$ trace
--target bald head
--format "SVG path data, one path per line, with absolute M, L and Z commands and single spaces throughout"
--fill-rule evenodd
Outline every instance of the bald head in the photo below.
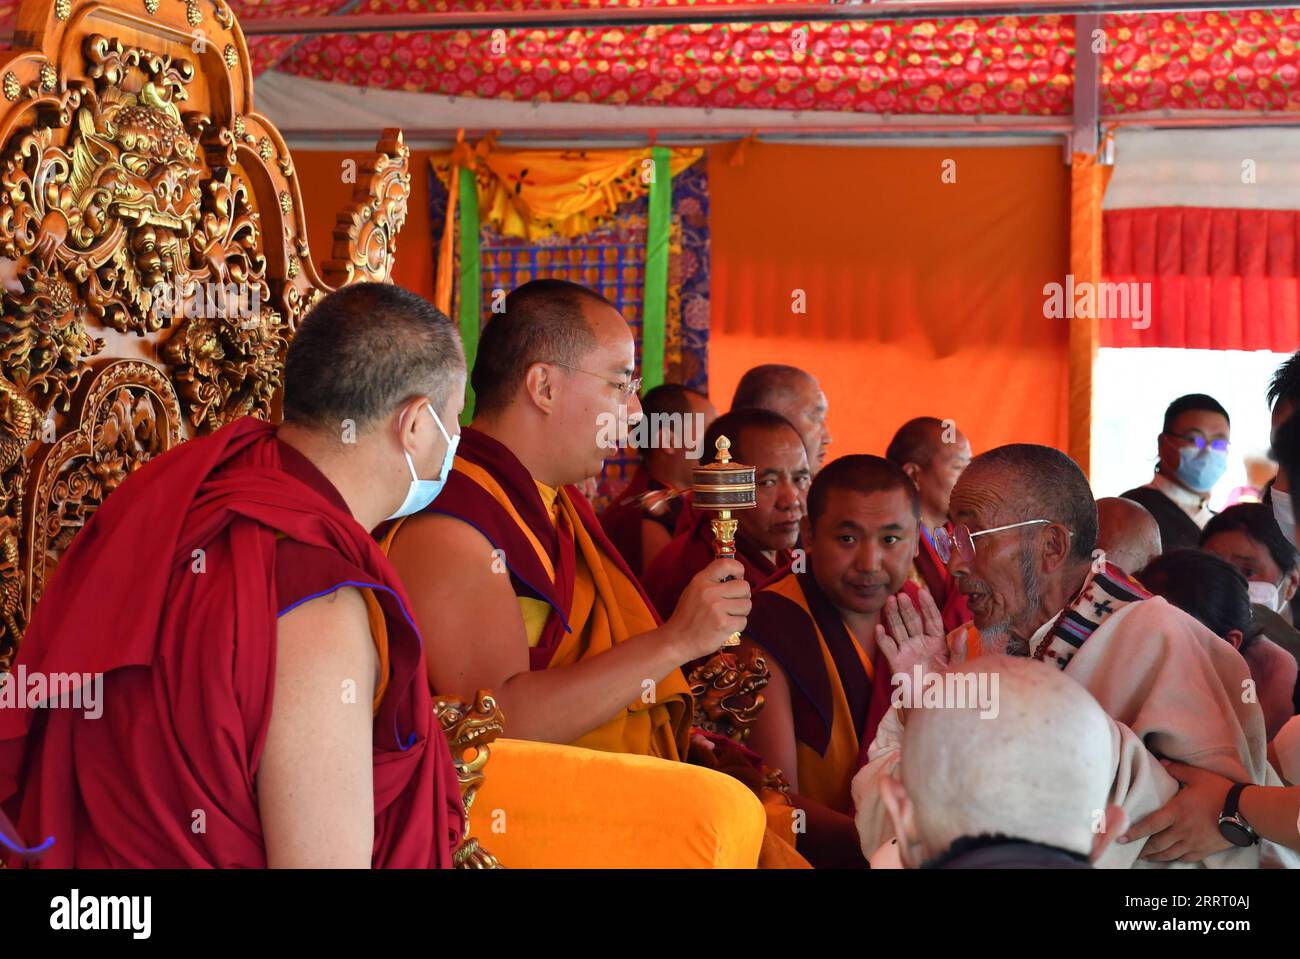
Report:
M 530 281 L 517 288 L 505 298 L 505 311 L 493 315 L 483 329 L 471 378 L 477 412 L 487 415 L 499 413 L 511 403 L 523 386 L 527 369 L 536 362 L 555 362 L 577 369 L 598 344 L 598 334 L 589 308 L 594 305 L 612 308 L 608 301 L 594 291 L 567 281 L 549 278 Z
M 286 353 L 283 415 L 286 422 L 339 435 L 341 422 L 350 421 L 362 430 L 387 419 L 403 403 L 418 395 L 426 396 L 440 409 L 450 398 L 451 391 L 462 387 L 466 365 L 457 329 L 447 317 L 420 296 L 390 284 L 364 283 L 346 286 L 321 299 L 301 322 Z
M 826 423 L 827 401 L 816 379 L 804 370 L 784 364 L 765 364 L 751 369 L 745 373 L 737 387 L 731 406 L 732 411 L 747 409 L 765 409 L 784 417 L 799 433 L 806 449 L 810 467 L 815 472 L 824 461 L 831 439 Z
M 1117 497 L 1106 497 L 1097 500 L 1098 526 L 1097 548 L 1104 552 L 1106 560 L 1131 573 L 1141 570 L 1161 554 L 1162 548 L 1158 523 L 1146 508 L 1135 501 Z
M 942 675 L 945 689 L 985 687 L 994 693 L 997 713 L 981 708 L 914 708 L 906 710 L 898 779 L 902 792 L 891 782 L 885 802 L 912 859 L 928 860 L 944 852 L 958 838 L 1000 835 L 1050 845 L 1086 856 L 1093 852 L 1098 828 L 1105 817 L 1119 745 L 1110 719 L 1083 686 L 1051 666 L 1031 659 L 986 655 Z
M 983 528 L 1042 518 L 1063 525 L 1071 532 L 1072 556 L 1090 561 L 1097 537 L 1097 519 L 1096 506 L 1087 478 L 1075 462 L 1058 449 L 1034 444 L 1008 444 L 983 453 L 973 459 L 956 484 L 952 498 L 965 504 L 971 497 L 990 503 L 987 512 L 1005 518 L 984 524 Z
M 911 419 L 899 429 L 887 448 L 886 458 L 901 467 L 916 486 L 920 497 L 922 517 L 927 527 L 935 528 L 946 523 L 952 488 L 971 460 L 970 442 L 952 420 L 942 420 L 936 417 L 924 416 Z

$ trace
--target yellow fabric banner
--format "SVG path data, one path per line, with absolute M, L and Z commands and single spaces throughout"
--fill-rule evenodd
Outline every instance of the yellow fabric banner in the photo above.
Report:
M 589 232 L 616 211 L 619 205 L 647 193 L 653 170 L 651 147 L 602 150 L 498 150 L 488 137 L 473 150 L 481 221 L 500 234 L 532 240 L 557 234 L 569 238 Z M 671 148 L 670 169 L 673 176 L 695 163 L 703 154 L 703 148 Z M 432 169 L 447 186 L 457 160 L 464 161 L 469 151 L 460 150 L 454 158 L 452 154 L 431 158 Z

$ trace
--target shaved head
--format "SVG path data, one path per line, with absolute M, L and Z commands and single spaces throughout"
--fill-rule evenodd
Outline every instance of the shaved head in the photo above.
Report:
M 769 409 L 786 401 L 790 395 L 809 382 L 816 383 L 815 379 L 805 371 L 793 366 L 781 364 L 764 364 L 750 369 L 742 377 L 733 396 L 732 409 L 758 408 Z
M 586 356 L 598 347 L 597 336 L 585 307 L 592 303 L 610 306 L 606 299 L 593 291 L 574 283 L 556 279 L 539 279 L 523 284 L 507 295 L 503 313 L 493 315 L 483 329 L 471 378 L 477 413 L 492 415 L 500 412 L 511 403 L 523 385 L 526 371 L 536 362 L 553 362 L 580 368 Z
M 1159 525 L 1147 509 L 1135 501 L 1117 497 L 1106 497 L 1096 501 L 1098 516 L 1098 532 L 1097 547 L 1105 553 L 1106 560 L 1131 573 L 1141 570 L 1162 553 Z
M 1040 518 L 1064 525 L 1071 531 L 1072 554 L 1077 558 L 1091 561 L 1097 538 L 1097 509 L 1087 478 L 1075 462 L 1062 452 L 1050 447 L 1032 444 L 1011 444 L 993 449 L 974 458 L 957 483 L 957 489 L 968 490 L 983 488 L 998 499 L 999 524 L 1007 524 Z
M 402 403 L 416 396 L 428 396 L 439 409 L 449 400 L 449 390 L 463 381 L 465 362 L 456 325 L 419 295 L 390 284 L 362 283 L 343 287 L 320 300 L 302 321 L 286 353 L 283 415 L 286 422 L 337 434 L 346 419 L 363 429 L 393 412 Z
M 1060 451 L 1045 446 L 1016 444 L 997 448 L 975 457 L 952 489 L 949 512 L 954 523 L 971 531 L 973 553 L 954 552 L 948 566 L 967 602 L 986 649 L 1027 654 L 1035 630 L 1065 607 L 1089 574 L 1097 535 L 1097 509 L 1087 479 L 1077 465 Z
M 907 798 L 902 803 L 894 782 L 885 801 L 901 840 L 913 853 L 912 859 L 930 860 L 963 837 L 1000 836 L 1046 844 L 1087 856 L 1093 849 L 1097 825 L 1108 804 L 1119 744 L 1115 725 L 1083 686 L 1052 666 L 1034 660 L 1001 656 L 982 656 L 944 675 L 946 689 L 960 680 L 968 690 L 977 686 L 994 691 L 997 707 L 995 716 L 980 708 L 913 708 L 906 710 L 898 777 Z
M 886 458 L 900 466 L 910 462 L 923 467 L 929 464 L 931 460 L 941 447 L 944 422 L 936 417 L 924 416 L 911 419 L 901 427 L 890 442 L 886 452 Z
M 784 364 L 765 364 L 751 369 L 743 375 L 734 395 L 731 410 L 765 409 L 785 417 L 800 435 L 806 450 L 810 467 L 815 472 L 824 461 L 831 439 L 826 423 L 828 404 L 817 380 L 804 370 Z
M 901 467 L 918 489 L 923 520 L 926 526 L 933 529 L 943 525 L 947 521 L 952 488 L 971 460 L 971 447 L 968 439 L 956 426 L 954 421 L 925 416 L 912 419 L 900 428 L 887 448 L 886 458 Z

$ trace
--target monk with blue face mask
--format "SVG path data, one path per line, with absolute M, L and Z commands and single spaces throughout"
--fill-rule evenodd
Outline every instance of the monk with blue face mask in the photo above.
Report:
M 1124 492 L 1121 496 L 1141 504 L 1152 514 L 1160 528 L 1161 541 L 1165 550 L 1196 547 L 1202 530 L 1214 514 L 1207 508 L 1211 491 L 1227 470 L 1230 445 L 1230 421 L 1227 411 L 1213 398 L 1204 394 L 1189 394 L 1174 400 L 1167 408 L 1158 442 L 1159 459 L 1155 476 L 1147 485 Z

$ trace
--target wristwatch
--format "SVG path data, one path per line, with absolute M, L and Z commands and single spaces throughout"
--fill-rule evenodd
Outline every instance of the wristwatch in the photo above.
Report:
M 1241 792 L 1252 783 L 1236 783 L 1230 789 L 1226 798 L 1224 807 L 1218 821 L 1218 827 L 1222 836 L 1236 847 L 1248 847 L 1259 842 L 1259 837 L 1239 810 L 1238 805 Z

